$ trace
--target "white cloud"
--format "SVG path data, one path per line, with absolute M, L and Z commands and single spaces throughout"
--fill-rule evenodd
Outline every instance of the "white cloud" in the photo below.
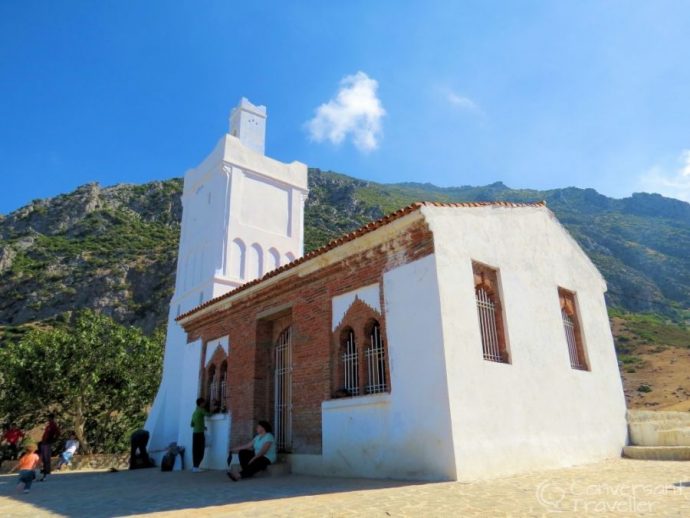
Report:
M 680 155 L 679 160 L 680 166 L 675 168 L 668 169 L 658 165 L 653 167 L 646 173 L 640 177 L 640 185 L 646 190 L 690 202 L 690 149 L 686 149 Z
M 450 90 L 445 92 L 447 101 L 453 106 L 460 109 L 470 111 L 477 112 L 481 112 L 481 110 L 477 104 L 473 100 L 468 97 L 458 94 Z
M 378 82 L 359 70 L 356 74 L 344 77 L 340 82 L 340 87 L 335 97 L 317 108 L 315 116 L 306 123 L 311 139 L 318 142 L 326 140 L 338 145 L 350 135 L 355 146 L 361 151 L 368 152 L 377 149 L 382 135 L 382 119 L 386 113 L 377 94 Z

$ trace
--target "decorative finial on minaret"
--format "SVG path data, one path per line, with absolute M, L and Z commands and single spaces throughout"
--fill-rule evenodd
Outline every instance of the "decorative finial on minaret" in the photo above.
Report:
M 267 115 L 265 106 L 255 106 L 247 99 L 243 97 L 237 107 L 233 109 L 230 115 L 230 134 L 238 139 L 247 147 L 263 155 L 265 154 L 265 141 L 266 121 Z

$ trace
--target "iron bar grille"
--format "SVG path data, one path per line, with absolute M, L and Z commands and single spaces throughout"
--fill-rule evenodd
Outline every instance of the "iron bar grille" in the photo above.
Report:
M 562 318 L 567 342 L 570 361 L 572 369 L 587 370 L 584 360 L 581 356 L 577 344 L 575 323 L 572 317 L 567 314 L 565 310 L 562 310 Z
M 380 332 L 380 326 L 377 322 L 373 327 L 370 336 L 370 345 L 366 352 L 368 372 L 367 394 L 379 393 L 387 391 L 387 385 L 385 365 L 385 352 Z
M 275 419 L 276 445 L 279 450 L 284 451 L 290 451 L 292 442 L 291 431 L 291 406 L 292 396 L 291 375 L 292 367 L 291 328 L 287 327 L 280 335 L 276 344 L 275 351 Z
M 359 365 L 358 355 L 356 347 L 354 332 L 350 329 L 347 333 L 345 348 L 345 351 L 342 355 L 344 374 L 344 388 L 351 396 L 355 396 L 359 395 L 359 375 L 358 371 Z
M 480 287 L 476 289 L 476 297 L 479 321 L 480 325 L 483 354 L 484 359 L 497 362 L 505 362 L 501 350 L 496 322 L 496 306 L 484 289 Z

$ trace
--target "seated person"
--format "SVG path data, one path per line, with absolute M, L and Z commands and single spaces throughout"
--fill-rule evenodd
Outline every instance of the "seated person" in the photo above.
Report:
M 230 471 L 226 472 L 233 481 L 237 481 L 243 478 L 249 478 L 259 471 L 264 470 L 272 463 L 276 462 L 276 446 L 271 426 L 267 421 L 259 421 L 256 427 L 256 435 L 253 440 L 247 443 L 231 449 L 228 459 L 228 465 L 231 465 L 232 453 L 238 453 L 240 464 L 242 468 L 241 472 L 237 474 Z

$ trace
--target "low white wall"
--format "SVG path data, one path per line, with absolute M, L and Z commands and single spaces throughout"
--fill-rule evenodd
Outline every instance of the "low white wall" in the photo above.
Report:
M 448 394 L 443 356 L 443 339 L 441 331 L 440 306 L 434 257 L 429 256 L 385 273 L 383 282 L 391 388 L 390 393 L 326 401 L 322 404 L 323 452 L 321 465 L 314 459 L 295 459 L 294 472 L 308 472 L 312 470 L 331 475 L 405 479 L 450 480 L 455 479 L 455 464 L 450 427 Z
M 204 458 L 201 467 L 207 469 L 224 470 L 227 466 L 227 459 L 229 448 L 229 440 L 231 428 L 231 416 L 228 414 L 214 414 L 206 419 L 207 432 L 206 437 L 207 443 Z
M 445 350 L 458 478 L 466 480 L 594 461 L 610 457 L 619 457 L 626 440 L 625 401 L 603 295 L 605 286 L 597 271 L 571 238 L 546 209 L 518 209 L 489 207 L 465 209 L 423 209 L 434 234 L 446 346 Z M 498 268 L 511 365 L 484 360 L 474 293 L 472 259 Z M 570 366 L 557 292 L 559 286 L 576 292 L 591 372 L 575 370 Z

